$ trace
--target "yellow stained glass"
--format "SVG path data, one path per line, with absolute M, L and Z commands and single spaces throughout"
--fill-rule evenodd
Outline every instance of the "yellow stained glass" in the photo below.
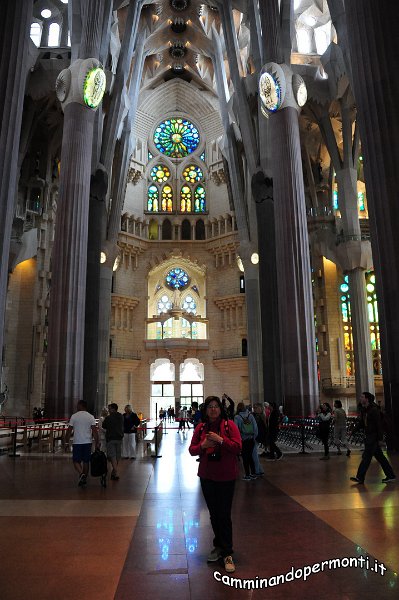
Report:
M 172 212 L 173 208 L 173 194 L 172 189 L 169 185 L 165 185 L 162 190 L 162 211 L 167 212 Z

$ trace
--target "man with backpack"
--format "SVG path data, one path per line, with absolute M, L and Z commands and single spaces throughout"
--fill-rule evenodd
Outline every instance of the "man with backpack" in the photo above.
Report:
M 258 430 L 255 418 L 245 406 L 244 403 L 240 402 L 237 407 L 237 413 L 233 420 L 239 429 L 242 441 L 242 457 L 245 474 L 243 478 L 244 481 L 249 481 L 257 478 L 253 456 L 253 451 L 255 443 L 255 440 L 258 434 Z

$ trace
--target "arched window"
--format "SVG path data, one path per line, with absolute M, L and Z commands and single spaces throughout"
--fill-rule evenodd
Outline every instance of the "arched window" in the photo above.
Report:
M 172 212 L 173 208 L 173 192 L 171 186 L 167 184 L 163 186 L 162 190 L 162 194 L 161 207 L 163 212 Z
M 51 23 L 49 28 L 48 45 L 48 46 L 55 47 L 59 46 L 60 28 L 60 27 L 58 23 Z
M 148 143 L 154 144 L 159 154 L 158 157 L 154 151 L 147 154 L 151 165 L 147 173 L 148 183 L 146 204 L 148 212 L 163 212 L 202 213 L 206 212 L 205 166 L 200 160 L 204 153 L 199 154 L 200 140 L 200 135 L 196 126 L 190 121 L 182 117 L 171 117 L 161 122 L 156 128 L 152 140 Z M 167 157 L 172 159 L 168 165 Z M 178 165 L 184 160 L 183 166 Z
M 191 212 L 192 210 L 192 193 L 190 188 L 188 185 L 184 185 L 181 189 L 180 196 L 180 211 L 183 212 Z
M 156 185 L 153 184 L 149 186 L 148 191 L 147 210 L 150 212 L 158 212 L 159 210 L 159 191 Z
M 42 32 L 41 25 L 38 23 L 32 23 L 31 25 L 30 32 L 30 36 L 32 40 L 36 47 L 40 46 Z
M 205 240 L 205 225 L 203 220 L 199 219 L 196 223 L 195 228 L 195 239 L 198 240 Z
M 169 219 L 165 219 L 162 224 L 162 239 L 165 240 L 171 240 L 172 238 L 172 225 Z
M 205 189 L 202 184 L 197 185 L 197 186 L 195 190 L 194 197 L 194 211 L 197 213 L 202 213 L 206 211 L 206 196 Z
M 149 224 L 149 239 L 152 240 L 158 240 L 158 222 L 153 219 L 152 219 Z
M 181 230 L 181 236 L 182 240 L 190 240 L 191 238 L 191 225 L 189 220 L 185 219 L 184 219 L 182 223 Z

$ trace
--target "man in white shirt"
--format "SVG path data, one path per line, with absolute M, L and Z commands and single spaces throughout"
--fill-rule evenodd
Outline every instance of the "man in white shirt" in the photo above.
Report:
M 78 485 L 82 486 L 86 485 L 91 453 L 93 436 L 95 441 L 96 447 L 99 447 L 99 439 L 97 426 L 94 416 L 87 412 L 87 401 L 80 400 L 77 405 L 77 412 L 72 415 L 69 422 L 65 440 L 66 452 L 69 448 L 69 442 L 73 431 L 73 453 L 72 458 L 74 467 L 79 475 L 79 480 Z

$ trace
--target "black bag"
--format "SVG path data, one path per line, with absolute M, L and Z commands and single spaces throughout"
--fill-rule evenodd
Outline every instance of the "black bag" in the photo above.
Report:
M 105 453 L 99 450 L 95 450 L 91 455 L 90 460 L 90 468 L 91 476 L 96 477 L 102 476 L 107 474 L 107 459 Z

